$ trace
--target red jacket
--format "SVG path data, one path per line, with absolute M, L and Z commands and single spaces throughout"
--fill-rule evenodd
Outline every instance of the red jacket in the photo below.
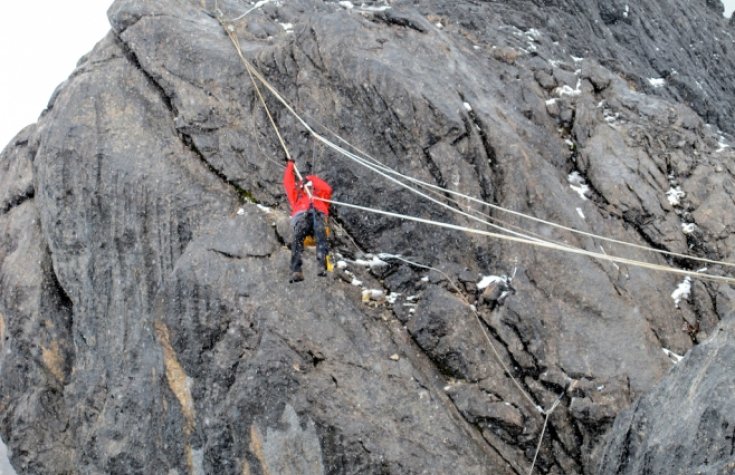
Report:
M 283 182 L 284 186 L 291 210 L 291 216 L 308 210 L 312 202 L 315 209 L 327 215 L 329 214 L 329 203 L 315 199 L 311 199 L 306 191 L 297 185 L 294 175 L 294 161 L 289 161 L 285 170 L 283 178 Z M 304 178 L 312 183 L 312 196 L 320 198 L 330 200 L 332 196 L 332 189 L 330 185 L 316 175 L 308 175 Z

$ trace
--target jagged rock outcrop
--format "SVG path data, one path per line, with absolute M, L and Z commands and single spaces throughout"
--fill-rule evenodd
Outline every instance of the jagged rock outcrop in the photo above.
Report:
M 725 474 L 735 472 L 735 403 L 731 396 L 735 387 L 735 375 L 726 369 L 735 357 L 735 319 L 731 318 L 720 326 L 712 338 L 693 350 L 656 389 L 639 400 L 616 419 L 608 445 L 600 458 L 598 474 L 636 474 L 640 473 L 661 474 Z
M 239 36 L 244 53 L 322 135 L 333 131 L 402 173 L 518 211 L 620 240 L 717 259 L 735 259 L 734 153 L 727 143 L 732 109 L 733 39 L 723 18 L 705 2 L 668 2 L 664 16 L 660 2 L 433 2 L 352 3 L 310 0 L 266 3 L 242 17 L 250 7 L 237 1 L 116 0 L 108 12 L 112 29 L 54 94 L 45 113 L 11 142 L 0 158 L 0 428 L 19 473 L 528 473 L 549 407 L 561 400 L 549 421 L 535 468 L 540 473 L 595 473 L 606 434 L 620 412 L 666 396 L 670 381 L 651 392 L 675 364 L 669 354 L 683 355 L 714 333 L 726 348 L 729 333 L 714 330 L 733 307 L 730 287 L 695 280 L 677 303 L 671 296 L 681 277 L 496 240 L 343 208 L 334 209 L 335 250 L 348 266 L 321 280 L 309 261 L 306 282 L 288 285 L 287 211 L 280 185 L 283 155 L 253 86 L 220 21 Z M 478 223 L 423 199 L 317 143 L 271 95 L 265 98 L 298 164 L 309 163 L 334 186 L 337 200 L 468 226 Z M 450 208 L 484 213 L 542 236 L 586 249 L 666 264 L 664 257 L 536 223 L 443 195 Z M 618 432 L 633 416 L 622 415 L 605 450 L 606 470 L 629 474 L 616 452 Z M 501 297 L 477 287 L 482 276 L 511 275 L 514 292 Z M 400 254 L 434 270 L 393 259 L 370 260 L 370 253 Z M 700 395 L 696 411 L 720 410 L 720 399 Z M 698 270 L 699 263 L 674 258 L 669 263 Z

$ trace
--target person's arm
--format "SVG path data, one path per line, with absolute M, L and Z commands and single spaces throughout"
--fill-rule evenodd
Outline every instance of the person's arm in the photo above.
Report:
M 283 178 L 283 183 L 287 198 L 289 202 L 289 205 L 293 208 L 296 200 L 297 192 L 295 181 L 294 172 L 294 160 L 288 160 L 285 170 Z
M 313 185 L 314 193 L 316 196 L 325 199 L 330 200 L 332 196 L 332 187 L 325 181 L 319 177 L 314 175 L 308 177 L 311 181 Z

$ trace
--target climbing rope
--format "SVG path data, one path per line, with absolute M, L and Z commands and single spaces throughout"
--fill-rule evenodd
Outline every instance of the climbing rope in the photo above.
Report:
M 230 28 L 222 23 L 235 47 L 240 58 L 250 75 L 258 79 L 274 96 L 302 125 L 313 137 L 342 155 L 375 172 L 401 186 L 453 212 L 461 214 L 469 218 L 526 240 L 550 244 L 561 250 L 567 249 L 571 252 L 582 253 L 594 258 L 599 258 L 646 268 L 660 270 L 671 269 L 671 272 L 702 278 L 710 275 L 635 260 L 622 258 L 557 244 L 512 231 L 487 222 L 460 210 L 456 209 L 417 190 L 394 178 L 390 174 L 420 185 L 457 196 L 482 205 L 526 219 L 589 237 L 644 250 L 701 262 L 726 266 L 735 266 L 731 263 L 657 249 L 646 246 L 605 237 L 538 218 L 492 204 L 468 195 L 440 187 L 400 173 L 385 166 L 374 158 L 370 157 L 375 165 L 332 142 L 314 130 L 244 56 L 233 28 Z M 719 276 L 711 276 L 710 280 L 718 280 L 732 283 L 733 279 Z M 360 150 L 339 136 L 339 140 L 354 149 Z M 276 123 L 272 121 L 273 128 L 277 129 Z
M 568 388 L 561 392 L 555 401 L 552 405 L 550 409 L 544 412 L 545 416 L 544 421 L 534 456 L 528 474 L 532 475 L 536 464 L 537 458 L 540 452 L 546 429 L 549 419 L 551 415 L 559 405 L 564 395 L 568 392 L 572 391 L 577 384 L 577 380 L 574 380 Z
M 268 117 L 272 127 L 277 136 L 284 153 L 287 160 L 292 160 L 289 150 L 271 113 L 256 81 L 254 76 L 257 75 L 260 81 L 263 81 L 262 77 L 244 57 L 234 26 L 230 24 L 226 24 L 221 11 L 217 7 L 217 18 L 232 42 L 247 71 L 257 95 Z M 303 182 L 303 176 L 294 162 L 294 170 L 299 180 Z M 303 187 L 310 199 L 314 198 L 309 187 Z M 263 4 L 267 3 L 267 1 L 262 1 L 251 9 L 246 14 Z M 266 86 L 271 89 L 270 85 Z
M 669 266 L 609 255 L 604 252 L 600 253 L 550 241 L 525 232 L 514 231 L 453 207 L 407 184 L 408 181 L 435 193 L 447 194 L 528 220 L 584 236 L 655 253 L 711 264 L 733 267 L 735 264 L 663 250 L 611 238 L 580 230 L 518 212 L 402 174 L 386 166 L 327 128 L 322 126 L 344 144 L 363 156 L 358 155 L 338 145 L 315 131 L 244 56 L 232 22 L 239 20 L 269 1 L 264 0 L 233 20 L 225 20 L 219 9 L 217 17 L 233 44 L 241 61 L 246 69 L 259 99 L 264 108 L 287 158 L 291 156 L 275 121 L 256 82 L 256 78 L 302 125 L 315 139 L 344 156 L 408 190 L 432 202 L 470 219 L 508 234 L 502 234 L 367 207 L 333 200 L 321 200 L 331 204 L 387 216 L 485 236 L 497 239 L 586 256 L 591 258 L 718 282 L 734 284 L 734 278 L 690 271 Z M 545 419 L 529 473 L 533 473 L 542 444 L 549 418 L 560 403 L 565 391 L 561 393 L 549 409 L 540 407 L 510 371 L 488 334 L 478 312 L 466 302 L 473 312 L 485 338 L 500 365 L 521 393 Z M 399 258 L 412 265 L 427 267 L 420 264 Z M 303 179 L 297 167 L 296 172 L 299 179 Z M 310 198 L 321 199 L 312 196 L 307 188 Z M 577 383 L 573 381 L 571 388 Z M 455 285 L 449 278 L 450 284 Z
M 575 388 L 577 381 L 573 380 L 569 387 L 560 393 L 549 409 L 545 409 L 539 405 L 511 372 L 509 368 L 505 363 L 503 359 L 489 335 L 481 318 L 478 311 L 470 303 L 450 276 L 441 270 L 427 265 L 421 264 L 398 255 L 388 254 L 383 253 L 378 256 L 382 260 L 399 260 L 412 266 L 434 271 L 444 276 L 460 298 L 472 312 L 483 335 L 485 340 L 492 350 L 497 360 L 504 372 L 511 380 L 519 391 L 537 412 L 544 416 L 544 421 L 537 445 L 533 460 L 528 473 L 532 475 L 536 464 L 537 458 L 540 452 L 549 418 L 559 405 L 564 395 Z
M 356 151 L 369 159 L 379 168 L 384 171 L 421 186 L 458 197 L 471 202 L 485 206 L 500 212 L 510 214 L 534 222 L 588 237 L 616 244 L 669 256 L 716 265 L 721 265 L 727 267 L 735 267 L 735 263 L 711 259 L 658 249 L 652 247 L 615 239 L 567 226 L 547 220 L 499 206 L 460 192 L 438 186 L 407 175 L 402 174 L 391 168 L 386 166 L 378 160 L 350 143 L 324 125 L 320 124 L 326 130 L 347 146 L 352 148 Z
M 704 273 L 655 264 L 582 249 L 575 249 L 545 241 L 526 239 L 521 237 L 505 235 L 458 225 L 377 209 L 334 200 L 326 200 L 316 197 L 315 199 L 339 206 L 410 221 L 418 222 L 455 230 L 491 237 L 496 239 L 520 243 L 550 249 L 587 256 L 597 259 L 665 272 L 706 280 L 731 284 L 735 284 L 735 278 Z

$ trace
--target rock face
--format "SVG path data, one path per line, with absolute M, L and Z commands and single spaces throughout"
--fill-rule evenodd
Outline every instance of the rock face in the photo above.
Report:
M 735 472 L 734 440 L 735 428 L 735 402 L 731 396 L 735 387 L 735 374 L 725 369 L 735 359 L 735 319 L 731 318 L 721 326 L 711 339 L 693 350 L 661 385 L 641 399 L 618 417 L 613 428 L 609 443 L 601 457 L 598 474 L 635 474 L 639 473 L 662 474 L 725 474 Z
M 665 451 L 674 446 L 683 472 L 726 473 L 732 424 L 730 401 L 708 389 L 733 383 L 726 366 L 706 362 L 727 359 L 733 332 L 717 325 L 732 309 L 733 293 L 728 285 L 693 280 L 689 294 L 671 298 L 683 278 L 335 206 L 333 251 L 345 264 L 327 278 L 318 278 L 308 251 L 305 282 L 288 285 L 288 212 L 281 187 L 283 152 L 225 28 L 239 36 L 244 54 L 318 132 L 337 142 L 334 133 L 404 174 L 511 209 L 618 240 L 714 259 L 735 260 L 735 154 L 728 144 L 734 105 L 732 31 L 711 1 L 628 2 L 366 2 L 362 4 L 309 0 L 259 2 L 257 10 L 237 1 L 117 0 L 108 11 L 112 29 L 54 94 L 39 122 L 23 130 L 0 155 L 0 431 L 19 473 L 425 474 L 518 474 L 531 469 L 548 409 L 554 404 L 533 470 L 543 474 L 665 472 Z M 438 206 L 316 142 L 281 104 L 266 92 L 266 100 L 293 156 L 332 183 L 337 200 L 485 230 L 466 214 L 479 212 L 505 226 L 519 226 L 539 237 L 595 251 L 697 270 L 704 265 L 569 232 L 443 193 Z M 682 384 L 696 392 L 683 416 L 667 425 L 660 400 L 680 398 Z M 677 440 L 686 421 L 690 437 L 709 441 L 697 445 Z M 493 288 L 477 285 L 489 275 L 501 276 Z M 696 348 L 664 381 L 676 358 Z M 728 268 L 708 264 L 708 273 L 725 274 Z

